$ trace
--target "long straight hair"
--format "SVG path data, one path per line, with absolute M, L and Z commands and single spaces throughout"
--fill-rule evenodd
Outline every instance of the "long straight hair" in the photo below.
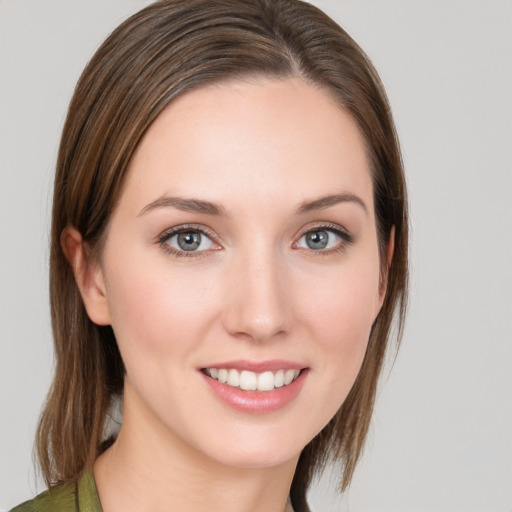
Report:
M 250 76 L 297 77 L 326 89 L 355 120 L 365 140 L 371 170 L 383 276 L 387 271 L 387 289 L 384 304 L 373 326 L 363 364 L 348 397 L 331 421 L 302 451 L 291 488 L 292 503 L 297 512 L 308 511 L 306 492 L 314 476 L 330 462 L 337 461 L 342 469 L 341 489 L 349 485 L 368 430 L 378 382 L 394 318 L 401 336 L 406 306 L 408 234 L 406 191 L 399 146 L 386 95 L 377 74 L 367 56 L 340 26 L 311 4 L 295 0 L 161 0 L 130 17 L 111 34 L 94 55 L 78 81 L 64 127 L 58 157 L 54 189 L 50 265 L 50 297 L 56 361 L 55 374 L 37 432 L 37 449 L 42 472 L 49 487 L 65 481 L 77 481 L 110 442 L 104 428 L 110 406 L 123 394 L 124 367 L 111 327 L 95 325 L 88 317 L 70 267 L 61 249 L 61 232 L 70 224 L 79 230 L 91 251 L 101 252 L 101 242 L 123 186 L 129 162 L 146 130 L 172 100 L 185 92 L 217 82 Z M 394 227 L 395 251 L 390 267 L 386 269 L 386 244 Z

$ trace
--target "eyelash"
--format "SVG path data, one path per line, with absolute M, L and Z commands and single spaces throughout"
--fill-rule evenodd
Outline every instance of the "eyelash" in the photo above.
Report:
M 337 246 L 331 249 L 321 250 L 305 249 L 308 256 L 315 257 L 319 257 L 326 256 L 344 251 L 348 246 L 353 244 L 355 240 L 355 237 L 347 231 L 334 224 L 326 223 L 309 229 L 300 236 L 299 240 L 309 233 L 321 231 L 326 231 L 330 233 L 333 233 L 338 236 L 341 240 Z M 294 242 L 295 245 L 298 242 Z
M 199 257 L 206 256 L 208 251 L 181 251 L 174 248 L 166 243 L 172 236 L 185 232 L 191 231 L 199 233 L 205 236 L 216 243 L 216 236 L 208 230 L 196 225 L 183 225 L 171 228 L 163 232 L 158 238 L 157 243 L 165 253 L 178 257 Z
M 196 258 L 206 256 L 209 250 L 197 251 L 181 251 L 174 248 L 166 243 L 172 236 L 185 232 L 190 231 L 196 232 L 207 237 L 214 243 L 218 243 L 215 235 L 211 232 L 203 227 L 195 225 L 183 225 L 171 228 L 163 232 L 157 239 L 157 243 L 165 253 L 178 257 L 192 257 Z M 309 255 L 314 257 L 319 256 L 324 256 L 341 252 L 349 245 L 353 244 L 355 240 L 353 235 L 333 224 L 326 223 L 319 225 L 307 230 L 300 236 L 299 240 L 309 233 L 320 231 L 327 231 L 336 235 L 342 240 L 337 247 L 325 250 L 316 250 L 311 249 L 306 251 Z

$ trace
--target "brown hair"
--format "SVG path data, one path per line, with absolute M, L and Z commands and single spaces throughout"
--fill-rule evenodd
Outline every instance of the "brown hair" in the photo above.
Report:
M 314 475 L 330 461 L 340 461 L 343 470 L 342 490 L 349 484 L 367 434 L 379 376 L 395 314 L 400 338 L 406 307 L 408 232 L 406 192 L 399 146 L 385 93 L 371 62 L 348 34 L 318 8 L 297 0 L 161 0 L 132 16 L 112 33 L 94 55 L 79 80 L 70 105 L 61 140 L 55 177 L 50 260 L 50 296 L 56 356 L 55 376 L 38 428 L 37 447 L 41 468 L 49 487 L 63 481 L 75 481 L 105 448 L 104 429 L 108 411 L 115 398 L 122 395 L 124 368 L 111 327 L 94 325 L 88 317 L 70 267 L 60 245 L 61 232 L 70 224 L 79 230 L 87 246 L 97 251 L 121 190 L 130 159 L 146 130 L 173 98 L 192 89 L 223 80 L 250 76 L 299 77 L 328 89 L 356 121 L 365 139 L 372 170 L 381 259 L 385 265 L 386 244 L 394 225 L 395 251 L 388 273 L 385 302 L 373 326 L 364 362 L 351 392 L 330 423 L 302 450 L 290 493 L 296 512 L 308 510 L 305 495 Z

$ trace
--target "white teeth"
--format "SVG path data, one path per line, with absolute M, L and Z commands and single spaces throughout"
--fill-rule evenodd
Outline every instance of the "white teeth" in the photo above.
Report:
M 295 371 L 293 370 L 288 370 L 285 372 L 284 379 L 284 384 L 287 385 L 293 381 Z
M 274 389 L 274 376 L 272 372 L 271 371 L 267 371 L 258 375 L 257 382 L 257 389 L 260 391 L 268 391 Z
M 240 384 L 240 377 L 239 372 L 233 369 L 229 369 L 228 375 L 227 384 L 234 387 L 238 387 Z
M 244 390 L 249 390 L 268 391 L 288 385 L 299 376 L 300 370 L 296 369 L 282 370 L 277 370 L 276 372 L 268 371 L 258 374 L 254 372 L 244 370 L 240 372 L 236 369 L 212 368 L 207 368 L 204 372 L 214 379 L 233 387 L 239 387 Z
M 257 377 L 254 372 L 246 371 L 242 371 L 240 375 L 240 388 L 244 390 L 257 390 Z M 237 370 L 230 370 L 233 371 Z
M 218 371 L 218 377 L 219 382 L 224 383 L 226 383 L 228 379 L 228 371 L 225 369 L 221 369 L 219 370 Z
M 281 387 L 284 385 L 284 370 L 278 370 L 275 375 L 274 378 L 274 385 L 276 388 Z

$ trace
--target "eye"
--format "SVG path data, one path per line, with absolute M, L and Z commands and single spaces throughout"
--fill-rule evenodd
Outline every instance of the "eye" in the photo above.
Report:
M 308 249 L 318 252 L 324 251 L 328 253 L 330 249 L 336 250 L 340 250 L 344 248 L 346 244 L 351 243 L 353 240 L 351 235 L 341 230 L 341 229 L 329 226 L 322 226 L 308 231 L 302 235 L 296 244 L 297 247 Z
M 163 247 L 165 251 L 173 254 L 176 256 L 192 256 L 205 251 L 218 248 L 209 235 L 201 229 L 183 226 L 165 232 L 158 240 L 159 244 Z

